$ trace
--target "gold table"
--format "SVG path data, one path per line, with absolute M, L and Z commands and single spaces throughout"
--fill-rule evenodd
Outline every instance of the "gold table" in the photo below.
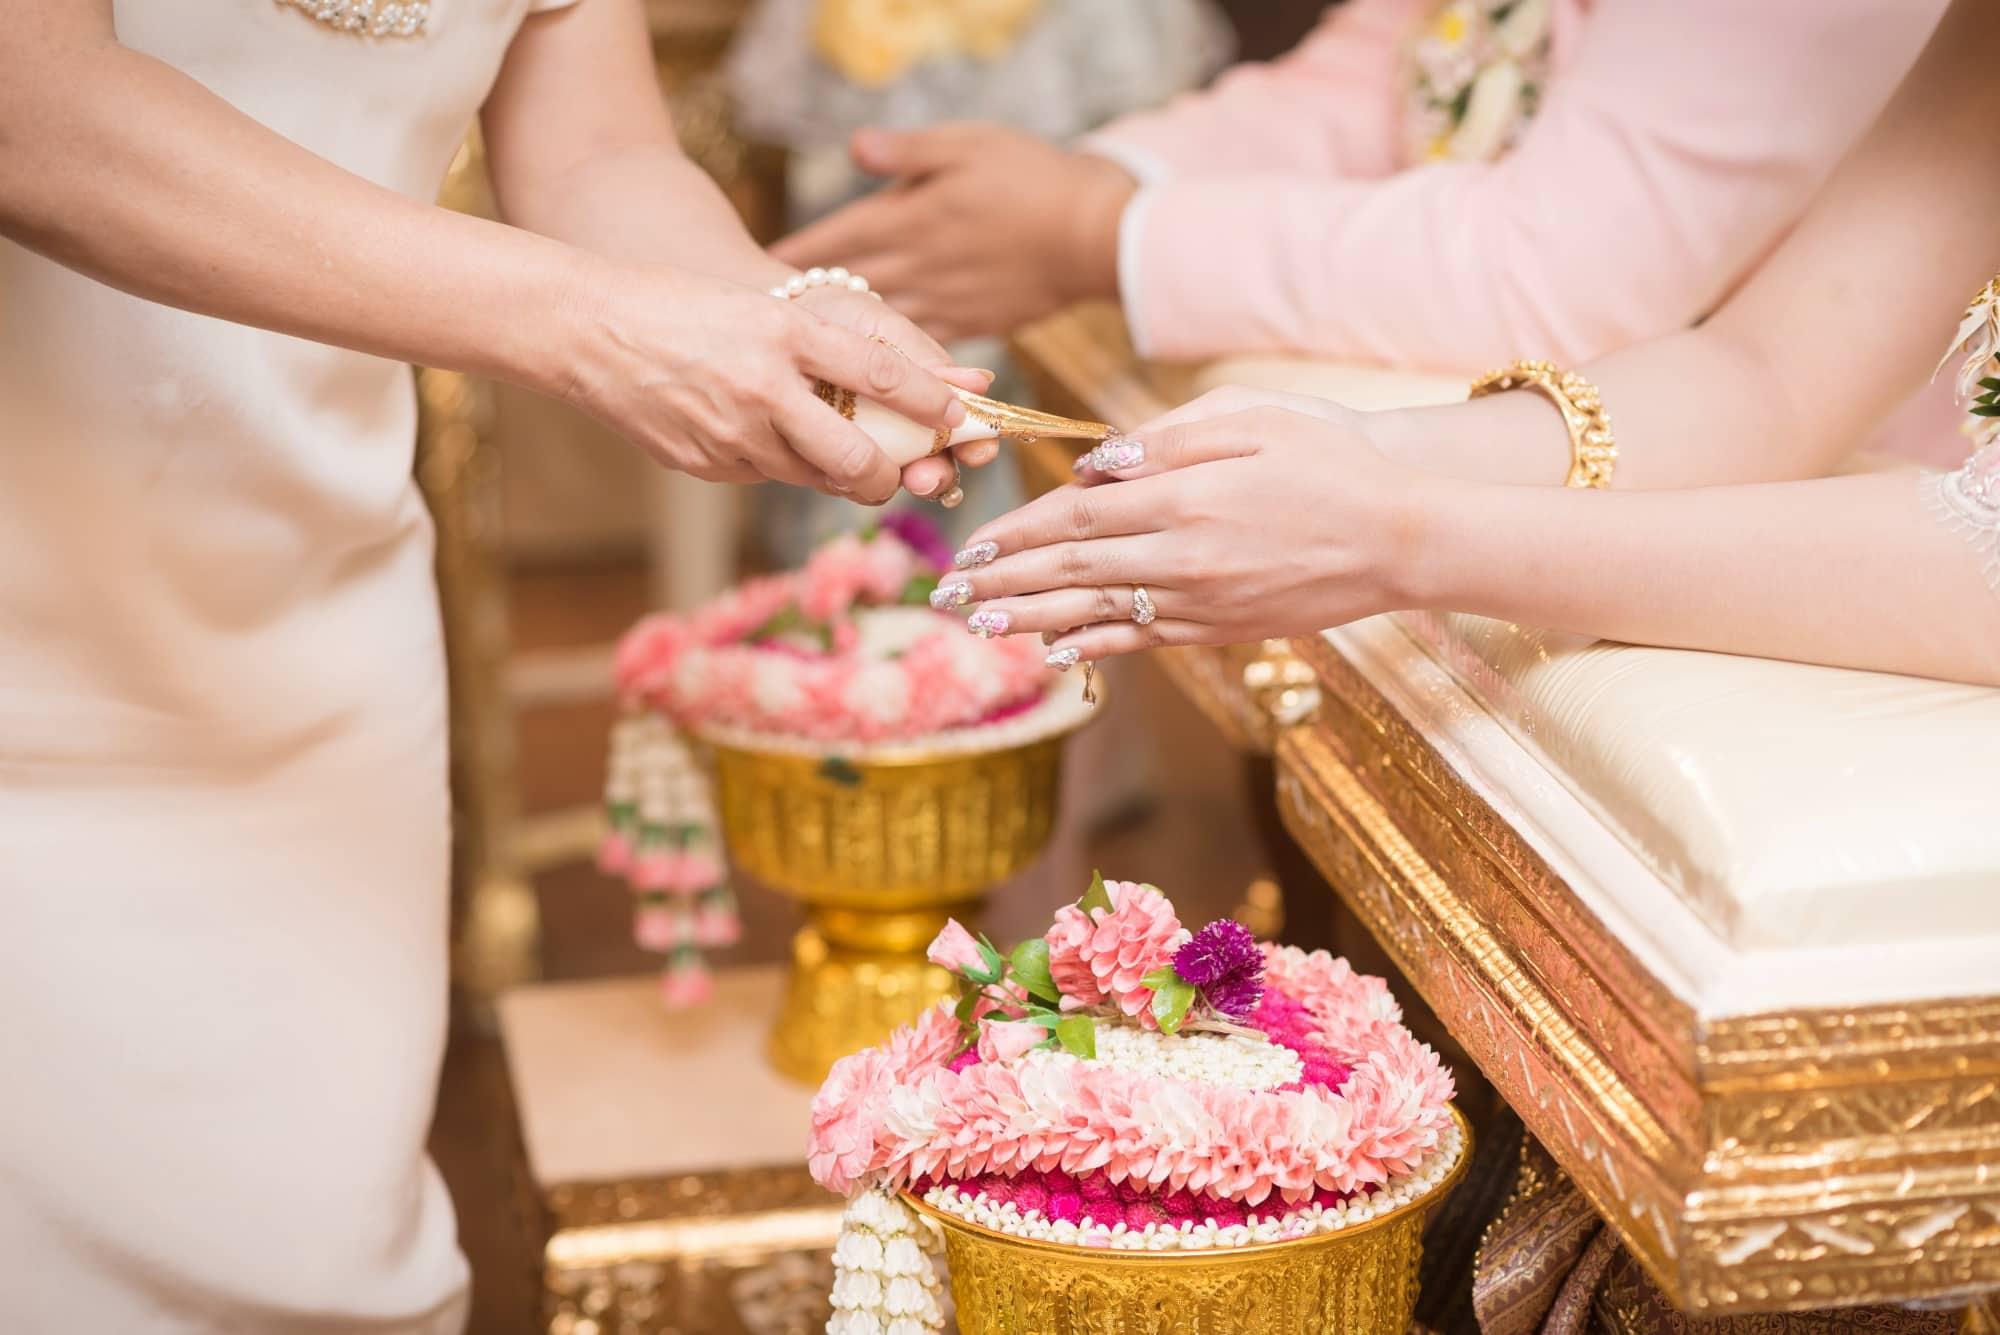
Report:
M 1716 1315 L 1953 1298 L 1971 1302 L 1967 1330 L 1992 1329 L 1992 1299 L 1974 1296 L 2000 1288 L 2000 995 L 1951 1003 L 1750 1016 L 1703 1025 L 1653 977 L 1350 662 L 1321 637 L 1296 642 L 1160 652 L 1161 663 L 1199 709 L 1248 754 L 1274 753 L 1277 814 L 1392 966 L 1423 997 L 1459 1048 L 1525 1121 L 1672 1300 L 1686 1312 Z M 1089 306 L 1060 314 L 1019 334 L 1015 349 L 1050 409 L 1130 427 L 1191 395 L 1196 369 L 1146 366 L 1135 357 L 1115 309 Z M 1022 470 L 1036 490 L 1067 482 L 1069 457 L 1044 444 L 1022 451 Z M 1289 915 L 1315 883 L 1287 874 Z M 1335 928 L 1336 945 L 1370 968 L 1352 933 Z

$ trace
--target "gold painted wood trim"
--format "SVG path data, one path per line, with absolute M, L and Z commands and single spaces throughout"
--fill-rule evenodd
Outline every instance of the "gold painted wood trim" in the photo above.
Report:
M 1296 644 L 1320 675 L 1323 697 L 1318 721 L 1282 735 L 1278 749 L 1281 812 L 1289 828 L 1493 1082 L 1675 1301 L 1695 1313 L 1806 1309 L 1858 1303 L 1969 1296 L 2000 1283 L 2000 999 L 1695 1021 L 1356 670 L 1319 636 Z

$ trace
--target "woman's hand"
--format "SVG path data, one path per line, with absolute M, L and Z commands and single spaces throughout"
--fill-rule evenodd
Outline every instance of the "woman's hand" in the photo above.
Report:
M 854 136 L 853 158 L 864 171 L 894 179 L 891 184 L 777 243 L 772 253 L 797 267 L 843 265 L 866 276 L 889 302 L 944 341 L 1006 332 L 1078 300 L 1116 296 L 1118 220 L 1137 183 L 1109 159 L 1063 150 L 1025 133 L 996 126 L 967 124 L 903 133 L 867 129 Z
M 815 378 L 850 388 L 928 427 L 956 426 L 966 411 L 946 383 L 889 344 L 760 289 L 685 271 L 607 264 L 594 269 L 578 305 L 557 390 L 562 396 L 634 441 L 664 465 L 713 481 L 752 482 L 769 478 L 880 505 L 895 494 L 899 471 L 867 435 L 821 402 L 811 390 Z
M 1232 643 L 1315 630 L 1410 604 L 1409 573 L 1419 541 L 1418 501 L 1424 476 L 1387 461 L 1367 442 L 1364 417 L 1320 400 L 1304 401 L 1310 412 L 1258 402 L 1275 396 L 1233 389 L 1218 392 L 1093 452 L 1084 484 L 1052 492 L 975 532 L 965 557 L 976 564 L 961 577 L 965 596 L 944 601 L 979 602 L 970 628 L 982 633 L 1040 633 L 1051 640 L 1053 662 L 1091 660 L 1160 645 Z M 1158 615 L 1148 626 L 1133 622 L 1134 586 L 1146 587 Z
M 811 289 L 794 301 L 825 320 L 873 339 L 883 339 L 935 376 L 956 387 L 983 394 L 992 385 L 992 371 L 954 366 L 946 350 L 888 303 L 868 294 L 830 285 Z M 902 486 L 918 498 L 946 498 L 958 484 L 958 465 L 981 468 L 998 456 L 999 442 L 993 438 L 969 442 L 943 454 L 918 460 L 902 468 Z

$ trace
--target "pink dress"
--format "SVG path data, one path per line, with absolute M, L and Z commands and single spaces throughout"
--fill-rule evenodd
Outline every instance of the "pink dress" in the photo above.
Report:
M 1778 242 L 1844 151 L 1878 113 L 1935 26 L 1944 0 L 1674 0 L 1551 0 L 1547 88 L 1514 149 L 1494 160 L 1412 166 L 1406 127 L 1409 46 L 1441 7 L 1433 0 L 1346 0 L 1285 59 L 1236 69 L 1207 91 L 1113 124 L 1085 144 L 1126 164 L 1144 183 L 1123 218 L 1119 275 L 1126 315 L 1143 354 L 1174 361 L 1281 348 L 1343 361 L 1477 372 L 1525 355 L 1572 363 L 1688 325 L 1710 311 Z
M 8 1331 L 135 1335 L 451 1332 L 462 1326 L 467 1276 L 446 1191 L 424 1152 L 446 1022 L 448 822 L 445 693 L 428 516 L 411 480 L 416 409 L 408 367 L 148 304 L 0 240 L 0 989 L 0 1322 Z M 431 200 L 531 0 L 433 0 L 427 36 L 371 38 L 334 29 L 274 0 L 116 0 L 118 39 L 182 70 L 253 118 L 356 173 L 417 198 Z M 285 237 L 301 264 L 338 264 L 339 235 Z

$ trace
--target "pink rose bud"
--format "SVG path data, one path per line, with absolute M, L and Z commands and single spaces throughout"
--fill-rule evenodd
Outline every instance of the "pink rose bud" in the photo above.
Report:
M 630 839 L 623 833 L 614 832 L 606 834 L 597 851 L 597 867 L 604 875 L 623 876 L 630 870 L 633 858 L 633 849 Z
M 989 972 L 985 958 L 975 938 L 957 920 L 951 919 L 930 946 L 926 956 L 932 964 L 958 974 L 986 976 Z
M 1018 1058 L 1044 1041 L 1048 1035 L 1040 1025 L 1016 1021 L 988 1021 L 981 1022 L 978 1049 L 982 1062 L 1006 1062 Z

